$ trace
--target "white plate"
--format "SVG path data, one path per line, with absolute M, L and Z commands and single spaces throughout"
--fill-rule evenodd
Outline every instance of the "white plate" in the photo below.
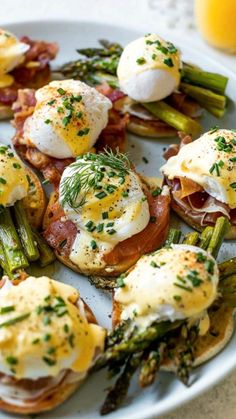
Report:
M 185 387 L 170 374 L 161 373 L 153 386 L 141 392 L 134 379 L 125 403 L 118 411 L 108 416 L 110 418 L 119 418 L 140 419 L 156 417 L 171 410 L 195 397 L 209 388 L 236 367 L 236 332 L 233 338 L 222 353 L 203 366 L 195 370 L 193 376 L 193 382 L 190 388 Z M 138 31 L 131 30 L 127 28 L 89 22 L 49 21 L 45 22 L 24 23 L 8 25 L 7 28 L 17 35 L 27 35 L 33 38 L 59 42 L 60 50 L 56 63 L 62 63 L 77 58 L 76 48 L 81 47 L 95 46 L 98 39 L 106 38 L 124 44 L 143 34 Z M 105 397 L 105 389 L 112 383 L 106 380 L 105 372 L 103 371 L 90 377 L 74 396 L 60 407 L 51 413 L 40 416 L 48 419 L 53 418 L 73 418 L 77 417 L 91 419 L 100 417 L 99 408 Z M 183 53 L 183 57 L 186 61 L 195 63 L 208 70 L 218 72 L 229 76 L 230 80 L 228 86 L 227 93 L 231 100 L 227 114 L 223 119 L 218 120 L 206 114 L 202 122 L 205 130 L 217 124 L 225 128 L 235 128 L 236 112 L 233 104 L 236 100 L 236 76 L 217 62 L 204 56 L 193 48 L 186 47 L 183 39 L 179 44 Z M 90 285 L 87 279 L 73 272 L 57 263 L 53 274 L 54 278 L 70 284 L 78 288 L 84 298 L 92 308 L 99 322 L 105 326 L 110 326 L 111 303 L 109 294 L 98 290 Z M 158 169 L 163 162 L 162 155 L 164 147 L 176 140 L 146 140 L 130 135 L 129 139 L 128 150 L 139 170 L 145 174 L 158 176 Z M 0 123 L 0 140 L 9 143 L 14 131 L 9 123 Z M 235 255 L 236 247 L 234 243 L 227 243 L 223 248 L 220 255 L 220 259 L 225 259 Z M 146 165 L 142 159 L 144 155 L 150 162 Z M 0 419 L 10 417 L 2 413 Z M 175 219 L 173 223 L 179 225 L 179 221 Z

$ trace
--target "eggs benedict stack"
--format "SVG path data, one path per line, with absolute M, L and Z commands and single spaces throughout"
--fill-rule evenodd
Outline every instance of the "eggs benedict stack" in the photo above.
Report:
M 8 73 L 24 61 L 24 55 L 29 48 L 28 44 L 21 42 L 11 33 L 0 28 L 0 89 L 4 88 L 8 88 L 14 84 L 14 77 Z M 0 119 L 8 118 L 11 114 L 11 109 L 7 104 L 1 103 L 0 99 Z
M 72 287 L 53 280 L 47 277 L 30 277 L 14 287 L 9 280 L 5 278 L 5 283 L 0 291 L 0 310 L 1 314 L 0 341 L 0 408 L 9 412 L 25 414 L 43 412 L 56 407 L 68 398 L 78 387 L 87 375 L 90 368 L 104 347 L 105 331 L 97 325 L 94 316 L 87 305 L 82 300 L 78 291 Z
M 16 202 L 21 201 L 30 223 L 34 228 L 40 227 L 45 209 L 46 203 L 46 198 L 40 182 L 37 176 L 27 167 L 23 163 L 15 154 L 10 147 L 0 143 L 0 206 L 2 213 L 6 207 L 13 207 Z
M 18 131 L 13 142 L 21 155 L 35 167 L 43 172 L 44 176 L 49 180 L 58 184 L 62 173 L 65 167 L 75 159 L 75 157 L 89 151 L 95 144 L 101 132 L 106 126 L 108 122 L 108 112 L 112 105 L 110 100 L 93 88 L 79 81 L 69 80 L 52 82 L 35 92 L 36 105 L 32 107 L 26 105 L 26 114 L 24 117 L 24 96 L 20 98 L 23 102 L 21 111 L 16 113 L 15 118 L 15 124 Z M 20 125 L 17 123 L 20 119 Z
M 8 118 L 12 115 L 11 106 L 16 99 L 18 89 L 25 87 L 39 87 L 48 82 L 50 74 L 48 62 L 54 58 L 57 52 L 58 48 L 56 44 L 51 44 L 40 41 L 33 41 L 26 37 L 24 37 L 20 40 L 10 32 L 0 28 L 0 119 L 4 119 Z
M 137 174 L 125 154 L 108 151 L 97 155 L 92 153 L 88 153 L 80 157 L 64 170 L 59 189 L 59 194 L 52 197 L 44 218 L 44 235 L 50 245 L 55 249 L 57 257 L 63 262 L 79 272 L 90 275 L 116 276 L 132 265 L 143 254 L 156 249 L 163 243 L 167 234 L 169 222 L 169 199 L 168 188 L 163 188 L 163 192 L 157 187 L 152 188 Z
M 236 172 L 235 166 L 236 140 L 236 135 L 234 130 L 220 129 L 216 127 L 203 135 L 197 140 L 181 147 L 177 155 L 170 157 L 166 164 L 162 166 L 161 170 L 165 177 L 165 182 L 171 187 L 171 203 L 172 207 L 180 217 L 190 225 L 200 231 L 207 225 L 214 225 L 218 217 L 223 214 L 229 219 L 231 226 L 230 230 L 226 238 L 236 238 L 236 222 L 235 218 L 236 200 L 236 186 L 235 182 Z
M 164 248 L 151 255 L 147 255 L 140 259 L 132 270 L 127 275 L 123 280 L 123 286 L 117 289 L 114 296 L 114 301 L 120 306 L 120 321 L 129 319 L 140 328 L 144 329 L 149 326 L 155 321 L 173 321 L 194 318 L 200 323 L 204 318 L 204 333 L 208 331 L 209 323 L 206 311 L 216 298 L 219 278 L 217 263 L 211 255 L 195 246 L 183 245 L 173 245 L 169 248 Z
M 110 371 L 118 374 L 113 365 L 119 365 L 121 372 L 117 380 L 108 393 L 101 410 L 102 416 L 117 409 L 124 399 L 128 390 L 129 383 L 136 370 L 140 368 L 139 381 L 141 387 L 151 386 L 160 368 L 174 372 L 183 383 L 188 385 L 191 368 L 208 360 L 218 353 L 227 343 L 232 335 L 234 327 L 233 315 L 235 310 L 234 275 L 232 277 L 232 260 L 218 265 L 210 250 L 214 253 L 212 243 L 207 247 L 207 251 L 202 248 L 185 243 L 190 240 L 190 233 L 186 235 L 182 244 L 173 244 L 173 241 L 179 242 L 180 236 L 174 238 L 171 234 L 178 231 L 172 229 L 165 247 L 148 255 L 141 257 L 137 263 L 117 280 L 117 287 L 113 295 L 113 330 L 108 333 L 104 353 L 97 362 L 97 368 L 108 366 Z M 223 236 L 217 246 L 219 231 L 223 234 L 223 225 L 227 225 L 227 220 L 222 216 L 213 231 L 215 246 L 219 247 Z M 191 233 L 191 237 L 198 236 L 197 243 L 200 238 L 198 234 Z M 228 292 L 229 284 L 231 284 L 231 292 Z M 119 392 L 122 387 L 122 396 Z
M 179 86 L 180 80 L 180 71 L 182 66 L 180 54 L 179 50 L 171 43 L 166 41 L 157 35 L 153 33 L 137 39 L 127 45 L 122 52 L 117 69 L 117 74 L 121 90 L 134 100 L 140 102 L 151 102 L 163 99 L 170 95 Z

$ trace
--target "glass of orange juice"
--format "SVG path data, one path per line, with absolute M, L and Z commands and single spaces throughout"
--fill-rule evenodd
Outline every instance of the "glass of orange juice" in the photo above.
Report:
M 236 22 L 236 0 L 195 0 L 195 13 L 197 25 L 201 33 L 208 43 L 215 47 L 225 50 L 232 53 L 236 53 L 236 30 L 235 26 Z

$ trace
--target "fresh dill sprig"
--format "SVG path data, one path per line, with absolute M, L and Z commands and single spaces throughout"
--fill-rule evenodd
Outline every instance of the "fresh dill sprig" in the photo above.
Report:
M 108 167 L 116 172 L 112 172 L 107 173 L 108 178 L 112 173 L 120 178 L 120 184 L 124 183 L 125 176 L 131 170 L 131 164 L 128 156 L 117 151 L 115 153 L 111 150 L 106 150 L 102 153 L 96 154 L 92 153 L 88 153 L 78 157 L 76 161 L 69 166 L 73 174 L 63 178 L 60 187 L 60 194 L 62 198 L 61 203 L 62 207 L 68 205 L 73 209 L 77 210 L 86 203 L 86 196 L 91 190 L 96 191 L 101 189 L 100 183 L 105 175 L 104 171 Z M 81 195 L 80 199 L 78 200 L 79 195 Z

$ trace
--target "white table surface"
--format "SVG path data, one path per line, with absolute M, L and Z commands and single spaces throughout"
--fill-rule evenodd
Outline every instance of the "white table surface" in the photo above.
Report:
M 132 27 L 139 27 L 145 32 L 155 31 L 160 33 L 168 31 L 172 40 L 176 36 L 177 38 L 184 33 L 187 42 L 196 48 L 215 58 L 232 70 L 236 72 L 236 56 L 231 56 L 215 50 L 204 43 L 192 25 L 187 25 L 182 19 L 177 22 L 167 14 L 167 8 L 171 9 L 172 16 L 178 14 L 178 8 L 180 8 L 179 0 L 0 0 L 0 26 L 4 26 L 4 23 L 20 22 L 30 20 L 60 19 L 83 20 L 93 20 L 125 25 Z M 172 413 L 164 416 L 160 419 L 236 419 L 236 370 L 221 383 L 205 394 Z M 188 8 L 187 15 L 189 12 L 189 4 Z M 183 4 L 185 0 L 181 0 Z

